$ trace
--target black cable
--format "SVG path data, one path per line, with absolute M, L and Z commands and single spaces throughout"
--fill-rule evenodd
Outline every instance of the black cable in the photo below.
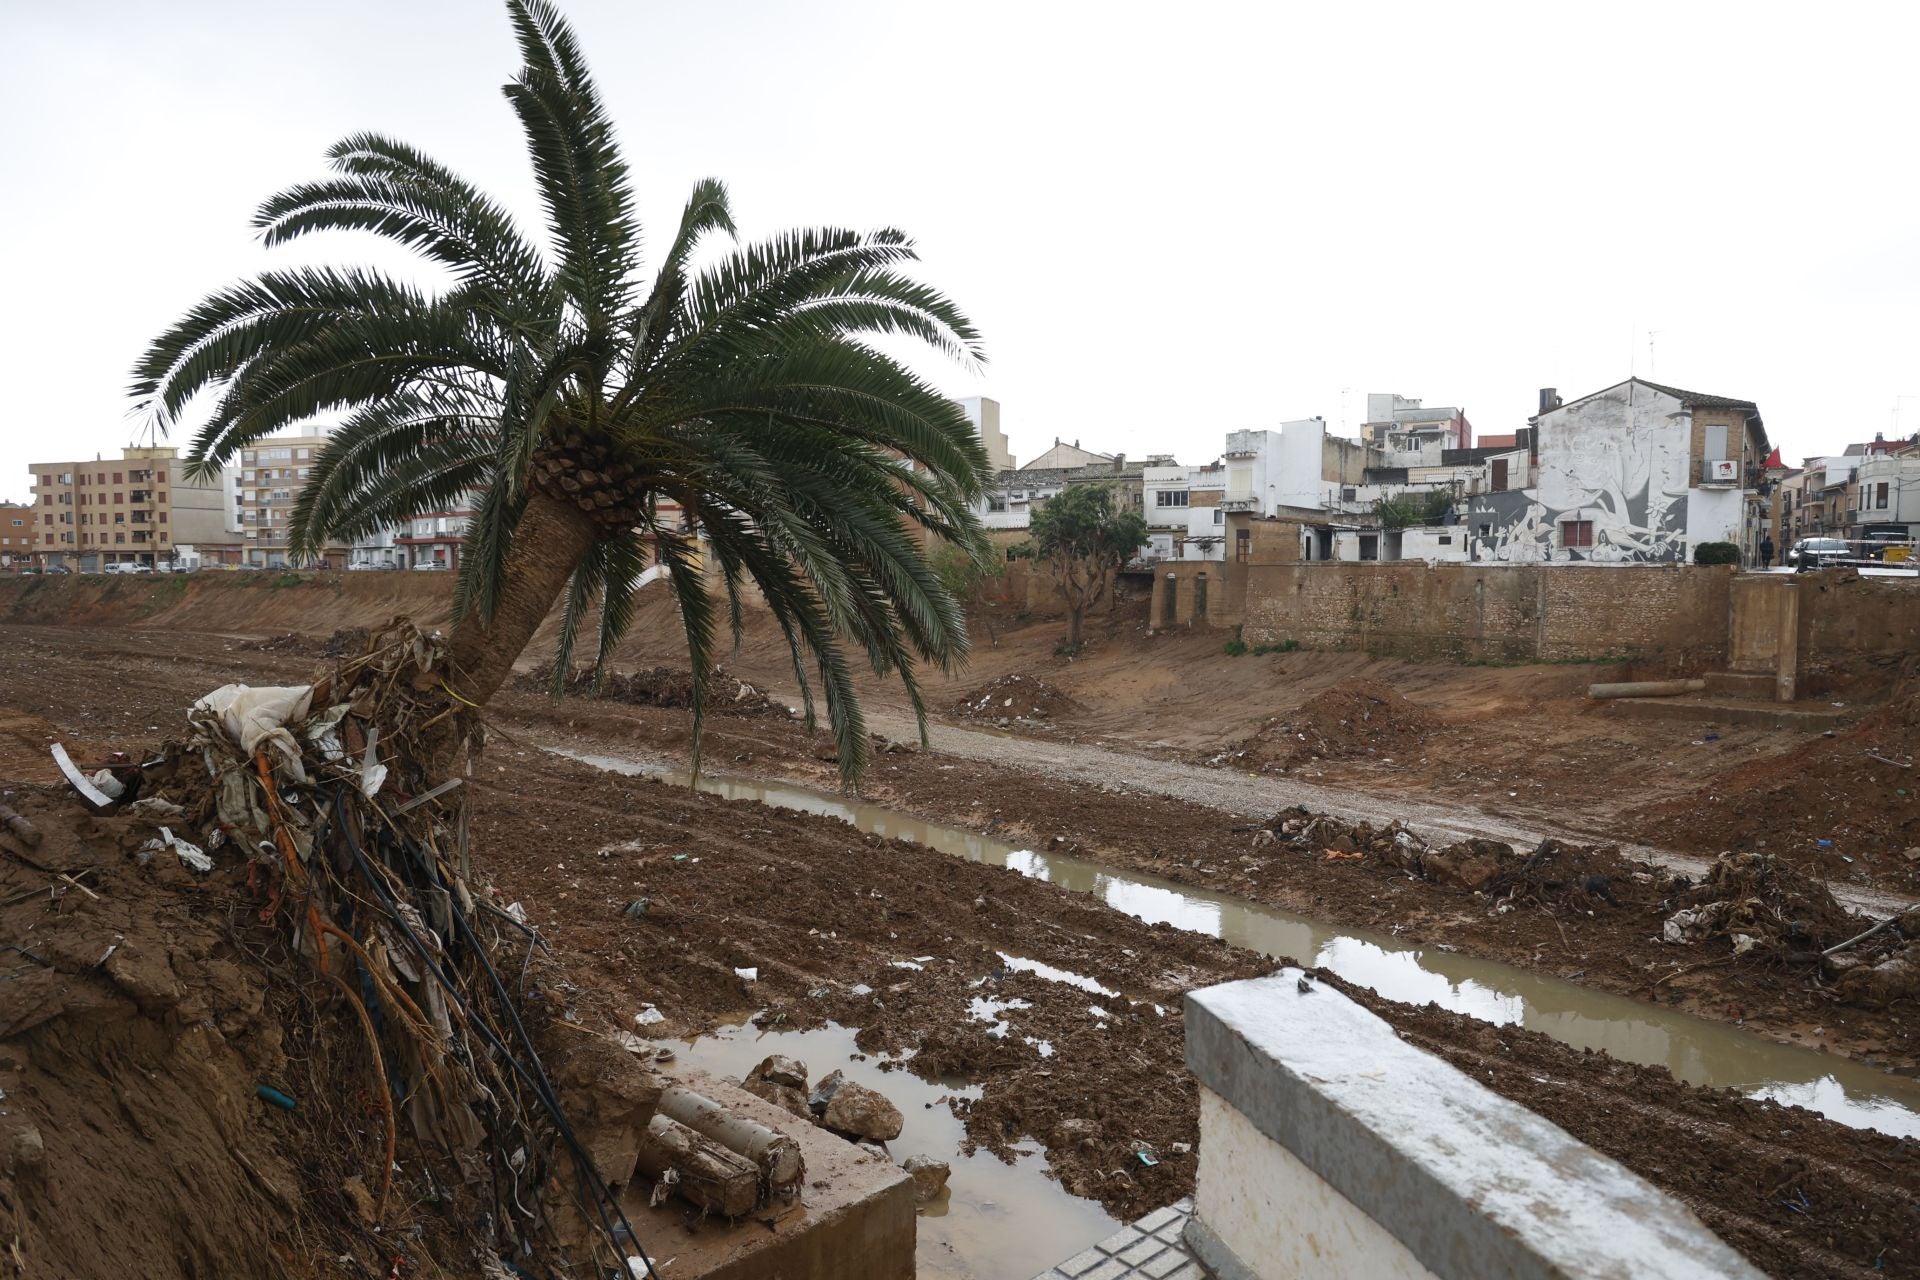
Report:
M 504 1058 L 511 1069 L 530 1087 L 572 1155 L 584 1183 L 595 1197 L 594 1211 L 618 1257 L 623 1255 L 620 1236 L 607 1212 L 609 1205 L 652 1280 L 660 1280 L 647 1252 L 566 1119 L 534 1046 L 484 947 L 449 889 L 451 916 L 484 968 L 535 1068 L 530 1071 L 476 1012 L 458 985 L 451 980 L 411 928 L 384 879 L 375 873 L 364 851 L 344 822 L 338 825 L 362 875 L 373 888 L 436 981 L 451 995 L 485 1040 Z

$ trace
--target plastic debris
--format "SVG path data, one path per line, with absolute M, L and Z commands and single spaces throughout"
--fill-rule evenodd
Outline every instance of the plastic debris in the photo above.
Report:
M 265 1101 L 283 1110 L 292 1111 L 296 1109 L 297 1104 L 294 1098 L 268 1085 L 261 1084 L 256 1087 L 256 1095 Z
M 159 836 L 149 840 L 141 848 L 155 852 L 171 848 L 177 855 L 182 863 L 195 872 L 210 872 L 213 868 L 213 861 L 199 846 L 176 837 L 168 826 L 160 826 Z

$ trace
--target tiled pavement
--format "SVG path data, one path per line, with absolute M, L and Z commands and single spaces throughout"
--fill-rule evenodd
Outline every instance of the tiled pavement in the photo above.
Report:
M 1033 1280 L 1208 1280 L 1209 1275 L 1187 1250 L 1180 1234 L 1193 1212 L 1193 1201 L 1189 1198 L 1148 1215 L 1087 1250 L 1041 1274 Z

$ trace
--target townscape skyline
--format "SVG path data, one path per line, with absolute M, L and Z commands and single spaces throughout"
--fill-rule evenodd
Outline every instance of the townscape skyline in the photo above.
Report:
M 1205 7 L 1159 26 L 1146 8 L 1105 9 L 1096 28 L 1067 13 L 985 4 L 959 17 L 856 2 L 793 11 L 767 3 L 718 12 L 580 0 L 569 5 L 637 168 L 642 213 L 657 247 L 692 181 L 710 174 L 728 182 L 750 238 L 800 224 L 897 225 L 920 241 L 926 277 L 954 294 L 984 330 L 993 362 L 983 376 L 927 365 L 943 391 L 998 399 L 1016 459 L 1030 459 L 1058 437 L 1101 450 L 1202 460 L 1225 430 L 1315 415 L 1353 436 L 1371 391 L 1462 406 L 1482 434 L 1522 427 L 1542 385 L 1581 396 L 1630 376 L 1757 402 L 1787 461 L 1920 427 L 1920 255 L 1908 224 L 1915 177 L 1899 164 L 1900 60 L 1916 19 L 1877 11 L 1870 42 L 1843 17 L 1818 26 L 1629 6 L 1600 19 L 1506 8 L 1445 17 L 1406 6 L 1378 15 Z M 320 174 L 327 144 L 359 128 L 391 132 L 455 166 L 539 225 L 514 121 L 497 89 L 513 65 L 506 25 L 491 0 L 430 0 L 395 11 L 353 0 L 314 26 L 295 13 L 198 0 L 163 10 L 128 4 L 14 8 L 2 21 L 21 70 L 0 92 L 23 127 L 0 142 L 0 180 L 56 198 L 8 201 L 0 228 L 22 253 L 5 334 L 18 427 L 0 437 L 0 499 L 25 496 L 26 465 L 57 431 L 59 455 L 113 454 L 137 432 L 123 388 L 142 343 L 206 292 L 273 261 L 400 262 L 356 236 L 263 252 L 247 224 L 254 206 L 278 188 Z

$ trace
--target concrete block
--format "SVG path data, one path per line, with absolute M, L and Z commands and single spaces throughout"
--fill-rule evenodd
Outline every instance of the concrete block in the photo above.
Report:
M 1076 1280 L 1107 1260 L 1108 1255 L 1095 1246 L 1058 1265 L 1055 1269 L 1071 1279 Z
M 1172 1205 L 1146 1215 L 1132 1225 L 1138 1230 L 1150 1233 L 1158 1233 L 1162 1227 L 1177 1223 L 1184 1216 L 1180 1210 Z
M 857 1276 L 877 1280 L 911 1280 L 915 1273 L 916 1200 L 911 1176 L 883 1156 L 875 1156 L 731 1084 L 696 1070 L 678 1073 L 675 1081 L 741 1114 L 788 1134 L 799 1146 L 807 1168 L 798 1205 L 776 1199 L 770 1207 L 732 1224 L 709 1217 L 689 1231 L 685 1205 L 671 1199 L 657 1209 L 647 1206 L 648 1186 L 637 1185 L 622 1205 L 639 1238 L 655 1259 L 671 1258 L 673 1280 L 823 1280 L 827 1277 Z
M 1188 994 L 1187 1062 L 1202 1086 L 1198 1213 L 1186 1236 L 1198 1257 L 1222 1276 L 1273 1280 L 1292 1275 L 1534 1280 L 1693 1280 L 1699 1277 L 1756 1278 L 1761 1274 L 1710 1232 L 1682 1205 L 1530 1111 L 1491 1092 L 1461 1072 L 1402 1041 L 1386 1022 L 1330 989 L 1297 990 L 1298 969 Z

